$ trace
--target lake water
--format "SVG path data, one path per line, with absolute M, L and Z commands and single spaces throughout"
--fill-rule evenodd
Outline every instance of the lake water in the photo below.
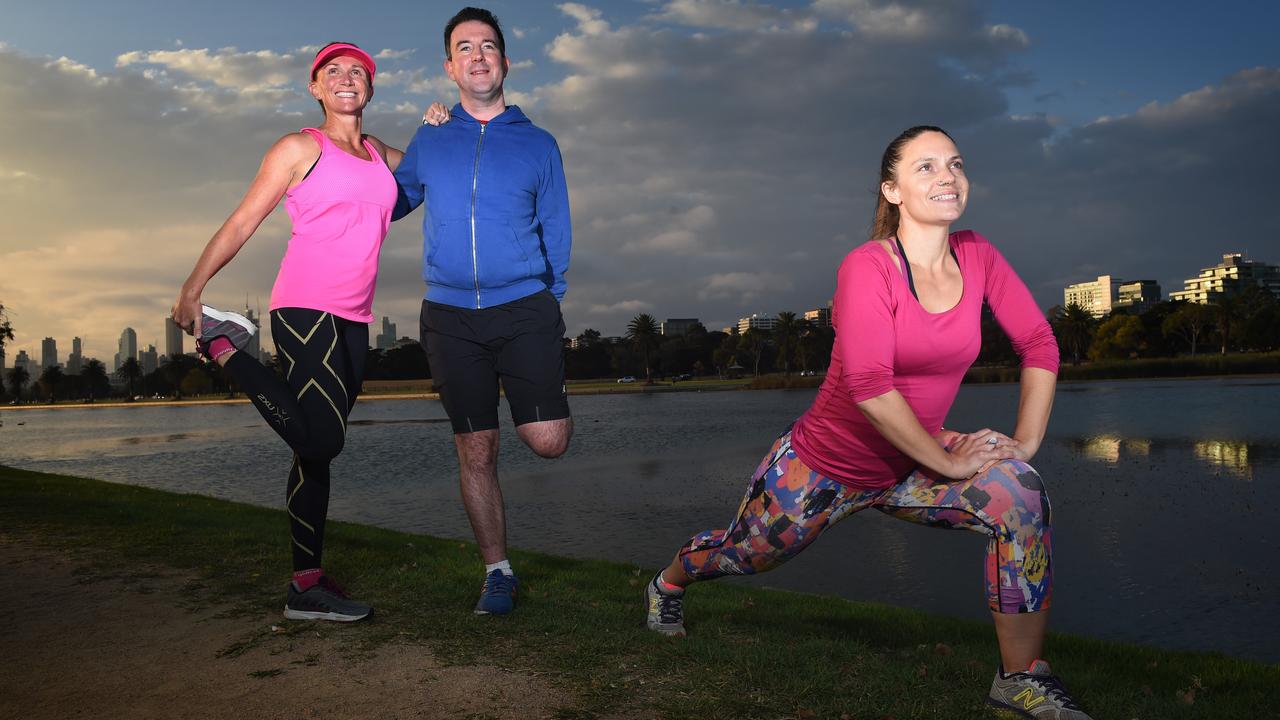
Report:
M 1052 628 L 1083 635 L 1280 661 L 1280 379 L 1259 378 L 1060 384 L 1049 434 L 1034 462 L 1049 485 L 1055 511 L 1055 582 Z M 666 563 L 680 544 L 698 530 L 725 526 L 735 511 L 748 476 L 777 433 L 809 406 L 814 391 L 758 391 L 587 396 L 570 398 L 578 427 L 570 451 L 558 461 L 541 460 L 520 445 L 505 420 L 500 471 L 508 509 L 510 545 L 576 557 L 613 559 L 652 568 Z M 71 410 L 0 410 L 0 464 L 83 476 L 280 507 L 291 454 L 248 405 L 201 405 Z M 964 617 L 988 618 L 982 590 L 983 535 L 924 528 L 868 512 L 851 517 L 786 566 L 757 577 L 727 580 L 882 602 Z M 345 453 L 335 462 L 331 517 L 442 537 L 471 538 L 458 493 L 450 426 L 439 403 L 425 400 L 370 400 L 355 408 Z M 1018 389 L 1007 386 L 964 386 L 946 426 L 1012 430 Z

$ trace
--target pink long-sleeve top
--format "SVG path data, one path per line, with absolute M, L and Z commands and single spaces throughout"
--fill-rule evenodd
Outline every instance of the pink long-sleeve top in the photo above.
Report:
M 938 313 L 927 312 L 912 293 L 906 277 L 882 244 L 871 240 L 848 254 L 839 269 L 832 315 L 836 336 L 828 372 L 815 401 L 793 427 L 792 446 L 804 464 L 840 482 L 861 489 L 881 489 L 899 482 L 919 464 L 883 438 L 856 404 L 897 389 L 926 431 L 938 433 L 957 393 L 964 374 L 981 350 L 981 312 L 984 299 L 1012 342 L 1024 368 L 1035 367 L 1057 372 L 1060 361 L 1056 339 L 1024 283 L 1019 279 L 1002 255 L 982 236 L 972 231 L 957 231 L 948 237 L 964 279 L 961 300 L 951 309 Z

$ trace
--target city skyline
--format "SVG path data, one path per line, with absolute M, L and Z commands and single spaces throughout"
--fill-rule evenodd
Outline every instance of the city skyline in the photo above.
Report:
M 640 311 L 659 318 L 698 314 L 709 329 L 730 325 L 743 314 L 822 305 L 834 287 L 836 266 L 865 236 L 875 195 L 879 153 L 901 128 L 925 122 L 949 128 L 964 154 L 974 189 L 961 227 L 981 231 L 1008 257 L 1044 309 L 1060 301 L 1063 286 L 1104 275 L 1152 279 L 1170 290 L 1213 259 L 1204 246 L 1250 251 L 1261 260 L 1280 232 L 1270 208 L 1268 167 L 1280 157 L 1267 138 L 1280 114 L 1280 52 L 1271 37 L 1280 8 L 1260 3 L 1077 3 L 1061 8 L 1015 2 L 847 0 L 752 2 L 587 2 L 544 6 L 506 0 L 489 4 L 504 21 L 513 68 L 508 99 L 557 136 L 564 155 L 575 225 L 575 249 L 563 308 L 570 337 L 589 327 L 614 336 Z M 306 62 L 317 45 L 332 39 L 325 17 L 343 6 L 323 0 L 302 17 L 288 7 L 233 1 L 157 14 L 146 3 L 69 3 L 75 11 L 29 4 L 10 9 L 0 33 L 0 98 L 18 110 L 0 151 L 0 210 L 10 224 L 0 242 L 0 295 L 17 331 L 10 358 L 21 348 L 38 358 L 42 337 L 84 339 L 83 356 L 111 359 L 121 327 L 138 327 L 140 345 L 168 349 L 168 335 L 155 329 L 207 239 L 237 203 L 272 140 L 319 119 L 304 86 Z M 456 95 L 440 69 L 439 29 L 457 6 L 433 3 L 378 3 L 369 15 L 389 21 L 351 38 L 378 56 L 377 93 L 366 114 L 367 130 L 402 147 L 427 102 Z M 261 297 L 264 310 L 289 230 L 279 209 L 206 291 L 205 301 L 230 309 Z M 385 247 L 374 314 L 415 329 L 420 299 L 421 211 L 393 226 Z
M 1140 309 L 1152 304 L 1187 294 L 1186 290 L 1166 290 L 1158 283 L 1147 280 L 1125 280 L 1104 274 L 1093 280 L 1072 283 L 1064 287 L 1055 306 L 1064 306 L 1071 303 L 1073 291 L 1084 293 L 1080 305 L 1096 317 L 1104 317 L 1114 308 L 1130 306 Z M 1189 287 L 1218 270 L 1218 286 L 1221 290 L 1221 270 L 1231 262 L 1248 267 L 1255 266 L 1269 269 L 1271 280 L 1266 287 L 1276 295 L 1280 282 L 1277 278 L 1276 265 L 1267 259 L 1250 257 L 1247 253 L 1225 252 L 1220 255 L 1222 262 L 1217 265 L 1198 268 L 1197 275 L 1184 278 L 1183 285 Z M 697 318 L 668 318 L 660 324 L 676 322 L 684 329 L 691 322 L 700 322 L 708 331 L 735 326 L 740 332 L 749 327 L 771 328 L 780 311 L 757 311 L 740 313 L 726 325 L 705 322 Z M 386 350 L 392 348 L 403 337 L 396 334 L 397 323 L 384 314 L 370 323 L 370 349 Z M 163 320 L 166 351 L 156 357 L 172 357 L 176 341 L 180 354 L 195 355 L 195 350 L 182 352 L 187 336 L 166 316 Z M 828 305 L 789 310 L 801 317 L 825 326 L 830 322 Z M 256 334 L 249 350 L 256 356 L 273 352 L 270 345 L 261 345 L 262 332 Z M 42 342 L 40 367 L 45 367 L 50 340 L 56 348 L 56 338 L 46 337 Z M 246 306 L 243 313 L 262 330 L 260 317 L 253 309 Z M 584 327 L 601 333 L 602 337 L 621 337 L 626 331 L 609 332 L 596 328 Z M 73 357 L 79 358 L 82 338 L 77 336 L 73 338 Z M 123 333 L 134 332 L 134 345 L 140 347 L 134 327 L 125 327 Z M 9 349 L 15 352 L 21 350 L 31 355 L 30 349 L 13 344 Z M 565 335 L 571 340 L 579 335 L 580 331 Z M 119 369 L 119 351 L 114 362 L 114 369 Z M 1198 291 L 1204 298 L 1195 301 L 1206 302 L 1208 296 L 1202 291 Z M 150 346 L 154 354 L 159 343 L 151 342 Z M 1130 288 L 1131 297 L 1124 298 L 1126 286 Z M 1101 292 L 1103 297 L 1094 299 L 1091 295 Z M 1102 288 L 1086 288 L 1104 282 Z M 123 348 L 124 338 L 122 334 L 119 347 Z M 1252 282 L 1253 275 L 1247 273 L 1247 278 Z M 1106 287 L 1113 284 L 1118 288 Z
M 1257 280 L 1266 277 L 1265 288 L 1280 297 L 1280 266 L 1239 252 L 1224 252 L 1218 265 L 1199 268 L 1196 275 L 1183 279 L 1184 289 L 1195 286 L 1196 290 L 1164 290 L 1159 284 L 1149 280 L 1126 280 L 1104 274 L 1095 280 L 1072 283 L 1064 287 L 1057 306 L 1063 307 L 1074 302 L 1098 318 L 1105 317 L 1115 308 L 1144 309 L 1157 302 L 1177 300 L 1176 296 L 1199 295 L 1189 301 L 1208 302 L 1208 293 L 1198 285 L 1210 277 L 1218 290 L 1223 290 L 1222 277 L 1228 275 L 1255 282 L 1255 268 L 1266 275 L 1257 275 Z M 397 324 L 384 315 L 370 323 L 370 350 L 387 350 L 393 348 L 404 336 L 397 336 Z M 724 330 L 735 328 L 741 333 L 749 328 L 771 329 L 780 313 L 788 310 L 741 312 Z M 702 324 L 707 331 L 722 330 L 721 324 L 703 322 L 699 317 L 668 317 L 662 321 L 656 317 L 663 335 L 684 333 L 693 323 Z M 185 337 L 169 317 L 164 317 L 166 352 L 158 355 L 156 343 L 149 343 L 154 357 L 172 357 L 176 331 L 178 354 L 194 355 L 196 351 L 182 353 Z M 800 318 L 824 327 L 830 324 L 830 305 L 790 309 Z M 56 338 L 46 337 L 42 342 L 40 367 L 46 367 L 51 347 L 56 359 Z M 273 352 L 269 346 L 262 346 L 259 332 L 248 350 L 256 356 Z M 73 351 L 64 367 L 70 368 L 70 357 L 80 358 L 81 336 L 73 337 Z M 245 307 L 245 315 L 261 329 L 261 319 L 253 309 Z M 126 334 L 134 333 L 133 342 L 139 347 L 135 328 L 125 327 L 119 345 L 123 350 Z M 595 330 L 607 338 L 623 337 L 625 331 L 613 333 L 594 328 L 582 328 Z M 27 348 L 12 346 L 10 350 L 30 354 Z M 582 333 L 578 332 L 565 335 L 571 341 Z M 116 354 L 114 370 L 119 368 L 120 353 Z M 667 324 L 672 324 L 672 332 L 667 332 Z

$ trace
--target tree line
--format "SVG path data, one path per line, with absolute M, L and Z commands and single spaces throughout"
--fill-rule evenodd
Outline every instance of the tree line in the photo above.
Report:
M 740 333 L 736 327 L 727 332 L 707 330 L 701 323 L 695 323 L 685 334 L 663 335 L 657 320 L 651 314 L 641 313 L 629 322 L 624 336 L 615 342 L 605 338 L 597 330 L 588 328 L 577 336 L 566 351 L 566 376 L 570 379 L 584 379 L 632 376 L 649 381 L 683 376 L 711 376 L 758 375 L 771 372 L 791 373 L 823 370 L 827 366 L 835 333 L 830 327 L 818 326 L 789 311 L 782 311 L 772 329 L 752 328 Z
M 1170 357 L 1186 354 L 1194 356 L 1203 353 L 1264 352 L 1280 348 L 1280 300 L 1265 288 L 1255 285 L 1248 285 L 1233 292 L 1222 294 L 1206 305 L 1175 300 L 1160 302 L 1138 312 L 1120 307 L 1102 319 L 1095 318 L 1076 304 L 1051 309 L 1048 316 L 1059 342 L 1063 360 L 1075 364 L 1085 361 Z
M 566 344 L 566 378 L 574 380 L 632 376 L 650 381 L 685 376 L 728 376 L 825 371 L 834 341 L 834 329 L 810 323 L 791 311 L 782 311 L 772 329 L 710 331 L 698 323 L 681 335 L 662 335 L 658 321 L 647 312 L 634 316 L 621 339 L 611 340 L 590 327 Z M 1120 307 L 1105 318 L 1095 318 L 1079 305 L 1055 306 L 1047 314 L 1064 362 L 1169 357 L 1185 354 L 1267 351 L 1280 349 L 1280 299 L 1260 286 L 1249 285 L 1221 295 L 1208 305 L 1166 300 L 1139 311 Z M 97 359 L 88 360 L 77 375 L 56 366 L 42 369 L 34 378 L 25 367 L 11 367 L 0 378 L 0 398 L 52 401 L 148 396 L 177 397 L 233 393 L 238 389 L 218 365 L 184 355 L 168 359 L 154 371 L 146 374 L 136 358 L 127 358 L 113 375 Z M 430 378 L 427 357 L 418 343 L 406 343 L 391 349 L 370 349 L 366 365 L 366 380 Z M 983 311 L 980 365 L 996 366 L 1017 364 L 1016 352 L 989 311 Z M 0 303 L 0 353 L 13 338 L 14 332 L 4 306 Z

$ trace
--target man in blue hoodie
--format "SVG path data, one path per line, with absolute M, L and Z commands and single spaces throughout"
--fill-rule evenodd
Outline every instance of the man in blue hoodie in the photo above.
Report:
M 538 455 L 552 459 L 564 453 L 573 429 L 564 387 L 563 323 L 559 303 L 565 292 L 571 241 L 568 195 L 558 146 L 553 137 L 504 100 L 503 81 L 510 66 L 498 20 L 487 10 L 467 7 L 454 16 L 445 27 L 445 71 L 460 89 L 460 102 L 452 109 L 450 121 L 437 127 L 423 125 L 415 135 L 395 173 L 400 195 L 394 218 L 403 217 L 425 201 L 423 274 L 427 288 L 421 311 L 421 337 L 440 398 L 452 422 L 459 461 L 463 501 L 487 568 L 476 614 L 507 614 L 514 608 L 517 580 L 506 557 L 505 512 L 497 475 L 499 381 L 504 389 L 519 438 Z

